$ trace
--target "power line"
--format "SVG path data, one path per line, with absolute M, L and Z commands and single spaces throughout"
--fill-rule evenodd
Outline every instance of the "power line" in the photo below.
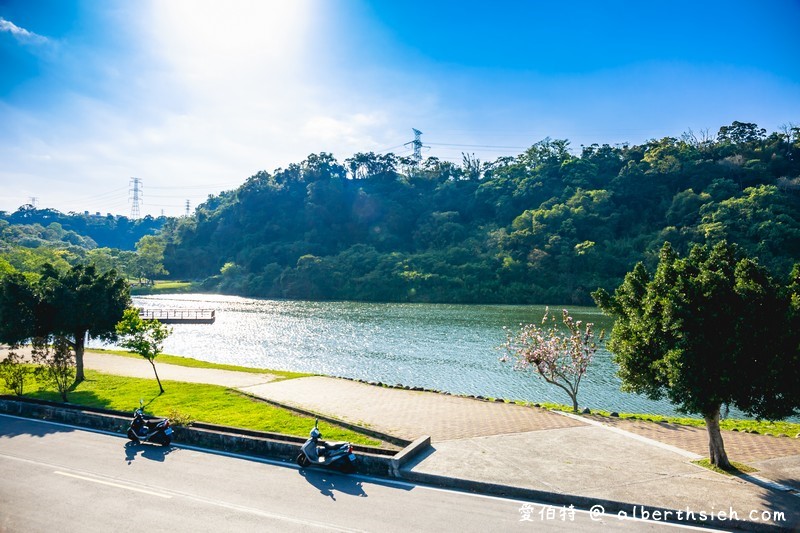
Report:
M 530 147 L 512 146 L 488 145 L 459 144 L 447 143 L 429 143 L 430 145 L 435 146 L 461 147 L 464 148 L 477 148 L 498 149 L 521 150 L 526 150 Z
M 149 189 L 177 189 L 181 190 L 192 189 L 209 189 L 213 188 L 222 187 L 234 186 L 238 187 L 244 180 L 241 182 L 230 182 L 214 184 L 203 185 L 189 186 L 150 186 Z
M 127 187 L 122 187 L 122 188 L 111 191 L 101 193 L 90 196 L 85 196 L 82 198 L 78 198 L 77 201 L 82 202 L 88 202 L 96 200 L 104 200 L 108 198 L 122 198 L 124 193 L 128 191 Z
M 186 195 L 159 195 L 149 194 L 148 198 L 184 198 L 185 200 Z
M 174 208 L 179 209 L 180 207 L 180 203 L 172 204 L 159 204 L 147 203 L 148 207 L 159 207 Z
M 375 150 L 376 154 L 377 153 L 387 152 L 398 148 L 402 148 L 404 147 L 409 143 L 404 143 L 406 144 L 402 144 L 379 150 Z

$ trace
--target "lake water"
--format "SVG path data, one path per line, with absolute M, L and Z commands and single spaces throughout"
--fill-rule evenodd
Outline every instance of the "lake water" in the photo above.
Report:
M 135 306 L 150 308 L 209 308 L 217 310 L 214 325 L 172 325 L 173 333 L 165 343 L 164 352 L 214 362 L 261 368 L 307 372 L 428 388 L 452 393 L 541 402 L 571 403 L 565 392 L 545 382 L 532 373 L 513 370 L 513 364 L 498 361 L 504 352 L 498 348 L 505 340 L 504 326 L 515 330 L 521 323 L 540 322 L 545 306 L 413 304 L 385 304 L 350 302 L 317 302 L 253 299 L 220 295 L 182 294 L 133 297 Z M 581 385 L 578 398 L 580 406 L 622 412 L 643 412 L 668 415 L 677 413 L 667 401 L 655 402 L 640 396 L 621 392 L 610 353 L 600 349 Z M 596 308 L 572 307 L 570 311 L 575 318 L 595 323 L 597 332 L 612 325 Z

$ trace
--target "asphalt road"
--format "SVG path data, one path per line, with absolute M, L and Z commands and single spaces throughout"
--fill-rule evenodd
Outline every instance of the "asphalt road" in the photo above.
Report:
M 145 444 L 133 445 L 120 436 L 83 430 L 69 426 L 0 415 L 0 532 L 103 531 L 237 531 L 368 531 L 373 532 L 408 531 L 566 531 L 587 530 L 640 531 L 674 529 L 676 525 L 593 516 L 583 511 L 569 512 L 565 508 L 458 492 L 356 475 L 348 476 L 317 469 L 304 469 L 257 459 L 227 455 L 180 446 L 164 448 Z

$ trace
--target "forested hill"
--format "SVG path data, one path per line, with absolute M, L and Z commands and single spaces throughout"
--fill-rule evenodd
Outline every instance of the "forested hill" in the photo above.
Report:
M 653 140 L 639 146 L 591 145 L 571 154 L 568 141 L 545 139 L 518 156 L 483 163 L 467 156 L 460 166 L 431 157 L 417 165 L 393 155 L 357 154 L 341 163 L 325 152 L 309 156 L 305 161 L 271 173 L 259 172 L 235 190 L 208 199 L 192 216 L 167 224 L 165 265 L 173 277 L 205 279 L 206 288 L 245 295 L 313 299 L 344 299 L 390 301 L 544 303 L 591 304 L 590 292 L 601 286 L 613 290 L 638 260 L 652 266 L 664 240 L 683 253 L 691 244 L 726 239 L 737 243 L 783 279 L 800 256 L 800 127 L 787 127 L 770 134 L 753 124 L 735 122 L 715 134 Z
M 136 244 L 143 236 L 156 234 L 166 222 L 166 217 L 155 218 L 148 216 L 138 219 L 129 219 L 123 216 L 114 216 L 110 214 L 106 216 L 74 213 L 65 214 L 53 209 L 37 209 L 31 205 L 23 205 L 17 211 L 10 213 L 0 211 L 0 221 L 5 221 L 14 231 L 14 235 L 6 239 L 34 249 L 48 240 L 42 234 L 49 228 L 57 233 L 65 230 L 69 235 L 76 234 L 70 241 L 81 240 L 70 244 L 84 244 L 85 237 L 89 238 L 87 247 L 91 249 L 97 246 L 125 250 L 134 250 Z M 7 226 L 0 223 L 0 229 Z

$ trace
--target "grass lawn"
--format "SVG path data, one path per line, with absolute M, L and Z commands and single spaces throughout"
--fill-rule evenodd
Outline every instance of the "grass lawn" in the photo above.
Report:
M 311 376 L 315 374 L 267 369 L 252 368 L 226 364 L 221 364 L 203 361 L 187 357 L 164 354 L 159 354 L 155 360 L 156 366 L 160 363 L 189 367 L 200 368 L 205 368 L 262 374 L 266 373 L 279 376 L 279 380 Z M 86 349 L 86 351 L 104 354 L 109 354 L 141 359 L 143 358 L 138 354 L 123 350 L 99 349 Z
M 159 396 L 157 385 L 153 379 L 134 378 L 105 374 L 87 369 L 86 379 L 67 395 L 72 404 L 132 412 L 139 406 L 139 400 L 143 399 L 146 414 L 174 418 L 181 418 L 215 424 L 306 437 L 314 424 L 313 419 L 247 397 L 233 390 L 221 386 L 170 381 L 163 381 L 165 392 Z M 325 439 L 348 441 L 352 443 L 379 446 L 379 441 L 356 432 L 321 422 L 319 427 Z M 42 390 L 31 375 L 25 387 L 25 397 L 61 402 L 60 394 L 53 390 Z M 0 380 L 0 392 L 10 394 L 4 383 Z
M 152 286 L 147 286 L 131 285 L 131 294 L 136 295 L 146 295 L 168 293 L 182 293 L 195 292 L 197 289 L 197 284 L 185 281 L 162 281 L 156 280 Z
M 731 461 L 731 469 L 723 469 L 711 464 L 710 460 L 707 458 L 696 460 L 697 461 L 692 461 L 692 463 L 724 475 L 732 476 L 757 472 L 757 469 L 741 463 Z

